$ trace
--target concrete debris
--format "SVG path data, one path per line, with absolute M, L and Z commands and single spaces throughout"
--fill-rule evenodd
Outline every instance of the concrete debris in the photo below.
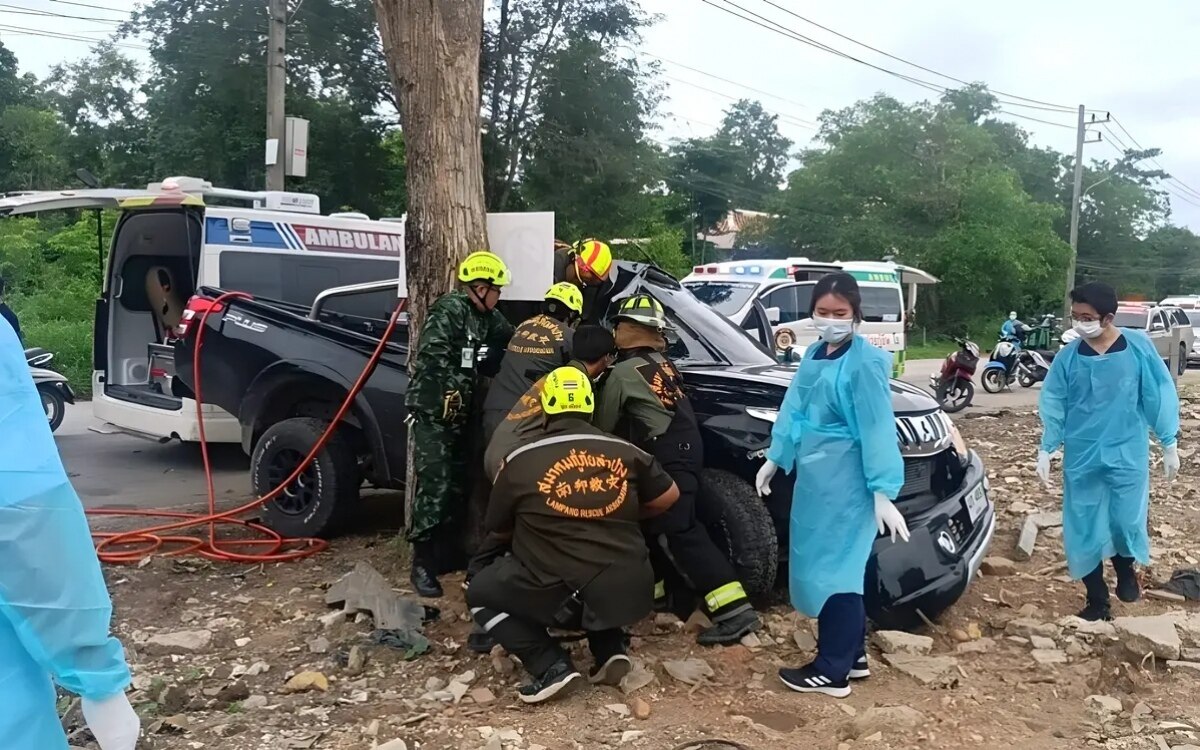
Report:
M 292 693 L 305 692 L 314 690 L 327 691 L 329 686 L 328 679 L 324 674 L 314 671 L 304 671 L 295 675 L 285 683 L 284 692 Z
M 234 642 L 236 647 L 243 648 L 251 643 L 251 639 L 247 637 L 236 638 Z
M 346 621 L 348 612 L 340 610 L 333 611 L 321 616 L 318 619 L 324 627 L 329 628 L 342 622 Z
M 376 747 L 375 750 L 408 750 L 408 745 L 403 739 L 395 739 Z
M 1040 513 L 1027 516 L 1023 525 L 1014 553 L 1017 560 L 1022 562 L 1031 560 L 1039 531 L 1046 528 L 1061 527 L 1062 523 L 1062 515 L 1060 511 L 1055 513 Z
M 1030 641 L 1034 649 L 1045 650 L 1052 650 L 1057 648 L 1057 645 L 1054 639 L 1038 635 L 1030 635 Z
M 994 639 L 984 637 L 976 640 L 965 643 L 961 643 L 956 646 L 956 652 L 960 654 L 979 654 L 991 652 L 995 645 Z
M 629 706 L 633 716 L 639 720 L 645 720 L 650 717 L 652 709 L 650 703 L 644 699 L 636 697 L 630 701 Z
M 1148 653 L 1153 653 L 1157 658 L 1169 660 L 1180 659 L 1182 642 L 1176 629 L 1175 618 L 1167 615 L 1137 617 L 1119 617 L 1114 620 L 1113 624 L 1126 649 L 1136 656 L 1143 656 Z
M 749 633 L 741 639 L 741 644 L 747 648 L 752 649 L 758 649 L 762 647 L 762 642 L 758 635 L 754 633 Z
M 446 690 L 452 697 L 452 699 L 455 704 L 459 703 L 462 699 L 471 689 L 468 683 L 453 681 L 447 686 Z
M 1185 602 L 1187 598 L 1182 595 L 1169 591 L 1154 589 L 1145 591 L 1145 595 L 1150 598 L 1179 603 Z
M 1176 671 L 1200 677 L 1200 662 L 1183 661 L 1175 660 L 1167 660 L 1167 666 L 1169 670 Z
M 893 732 L 911 736 L 914 730 L 927 722 L 927 717 L 921 712 L 911 707 L 902 705 L 885 707 L 872 707 L 865 710 L 839 732 L 840 740 L 856 740 L 863 739 L 878 732 Z
M 245 675 L 253 677 L 268 672 L 271 668 L 270 664 L 264 661 L 256 661 L 246 670 Z
M 1120 714 L 1123 710 L 1123 705 L 1119 699 L 1111 696 L 1103 695 L 1090 695 L 1085 700 L 1085 705 L 1092 711 L 1101 715 L 1108 714 Z
M 695 658 L 680 660 L 669 660 L 663 662 L 663 667 L 670 676 L 681 682 L 692 685 L 700 684 L 708 678 L 713 677 L 715 673 L 713 669 L 705 660 Z
M 507 677 L 514 673 L 515 665 L 513 661 L 502 646 L 497 645 L 492 648 L 490 655 L 492 668 L 496 673 L 502 677 Z
M 351 647 L 347 657 L 347 664 L 346 669 L 347 673 L 353 676 L 357 676 L 364 671 L 366 662 L 366 651 L 360 646 L 356 645 Z
M 816 639 L 808 629 L 799 629 L 794 631 L 793 638 L 796 645 L 801 651 L 815 651 L 817 647 L 817 643 Z
M 933 657 L 899 653 L 901 654 L 884 654 L 884 660 L 891 666 L 899 671 L 912 677 L 925 685 L 933 687 L 952 687 L 959 681 L 960 675 L 957 661 L 954 657 L 944 656 Z
M 431 676 L 426 681 L 425 686 L 426 692 L 436 692 L 445 689 L 448 683 L 445 679 L 435 676 Z
M 308 643 L 308 648 L 310 653 L 319 654 L 323 654 L 328 653 L 331 644 L 329 640 L 323 636 L 319 636 Z
M 342 608 L 344 612 L 371 613 L 376 629 L 420 632 L 425 613 L 424 606 L 415 598 L 402 596 L 394 592 L 384 576 L 366 562 L 359 562 L 353 571 L 332 584 L 326 594 L 325 601 L 327 605 L 343 604 Z
M 477 705 L 486 705 L 494 702 L 496 698 L 493 692 L 488 687 L 478 687 L 469 691 L 469 696 Z
M 156 655 L 187 654 L 201 653 L 209 650 L 214 634 L 210 629 L 178 631 L 156 634 L 147 639 L 142 648 L 147 654 Z
M 1055 638 L 1059 633 L 1059 628 L 1056 624 L 1038 621 L 1030 618 L 1023 617 L 1009 621 L 1005 627 L 1006 634 L 1013 636 L 1022 636 L 1028 638 L 1034 635 L 1042 636 L 1048 638 Z
M 627 730 L 622 733 L 619 744 L 623 745 L 638 740 L 646 734 L 644 731 L 636 730 Z
M 882 630 L 874 633 L 871 641 L 886 654 L 902 654 L 925 655 L 931 652 L 934 642 L 931 637 L 916 635 L 901 631 Z
M 265 708 L 269 705 L 269 701 L 267 697 L 262 695 L 251 695 L 242 702 L 243 708 L 250 709 L 261 709 Z
M 632 713 L 631 708 L 625 704 L 621 703 L 622 704 L 606 704 L 605 709 L 621 717 L 629 717 Z
M 1064 664 L 1068 662 L 1068 658 L 1065 652 L 1057 649 L 1034 649 L 1031 653 L 1032 658 L 1038 663 L 1046 666 L 1051 665 Z
M 1116 629 L 1112 622 L 1102 621 L 1088 621 L 1073 615 L 1062 618 L 1058 621 L 1058 625 L 1066 629 L 1075 631 L 1077 633 L 1087 635 L 1116 637 Z
M 1006 558 L 1000 557 L 985 557 L 981 564 L 981 570 L 985 575 L 997 577 L 1008 577 L 1016 574 L 1017 570 L 1017 566 L 1016 562 Z
M 619 686 L 623 694 L 628 695 L 651 684 L 655 678 L 653 673 L 646 669 L 644 665 L 639 661 L 635 660 L 634 665 L 630 672 L 623 677 Z
M 1135 705 L 1131 713 L 1131 727 L 1135 733 L 1140 733 L 1146 728 L 1147 724 L 1153 713 L 1153 710 L 1146 703 L 1142 702 Z

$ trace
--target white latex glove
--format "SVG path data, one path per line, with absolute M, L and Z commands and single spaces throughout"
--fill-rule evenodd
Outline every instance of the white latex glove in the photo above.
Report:
M 772 461 L 767 459 L 756 475 L 755 485 L 759 495 L 765 497 L 771 494 L 770 484 L 779 467 Z
M 1168 481 L 1174 481 L 1178 474 L 1180 469 L 1180 458 L 1178 452 L 1177 443 L 1163 448 L 1164 462 L 1164 470 L 1165 476 Z
M 1046 487 L 1050 487 L 1050 462 L 1051 458 L 1049 453 L 1041 449 L 1038 454 L 1036 466 L 1036 472 L 1039 478 Z
M 87 725 L 102 750 L 135 750 L 140 730 L 140 720 L 123 692 L 102 700 L 81 699 L 81 710 Z
M 891 538 L 894 543 L 898 534 L 905 543 L 910 540 L 910 534 L 905 519 L 892 500 L 881 493 L 874 493 L 874 499 L 876 524 L 880 534 L 890 533 Z

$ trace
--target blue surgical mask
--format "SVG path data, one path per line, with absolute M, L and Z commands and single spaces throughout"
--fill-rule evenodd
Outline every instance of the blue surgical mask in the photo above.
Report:
M 836 344 L 840 343 L 853 333 L 855 321 L 848 319 L 836 319 L 819 317 L 814 315 L 812 319 L 814 327 L 819 333 L 822 339 L 828 343 Z

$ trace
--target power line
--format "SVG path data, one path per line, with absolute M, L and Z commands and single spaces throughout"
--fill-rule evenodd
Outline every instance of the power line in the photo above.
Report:
M 29 35 L 66 40 L 67 41 L 85 42 L 94 45 L 103 43 L 107 40 L 100 40 L 78 35 L 33 28 L 0 24 L 0 31 L 16 35 Z M 149 48 L 144 46 L 118 42 L 109 42 L 115 46 L 141 50 L 148 50 Z
M 719 81 L 740 87 L 748 91 L 772 98 L 790 104 L 807 109 L 813 109 L 809 105 L 763 90 L 711 73 L 656 55 L 629 47 L 629 49 L 639 55 L 652 58 Z
M 730 100 L 735 102 L 744 99 L 744 97 L 735 96 L 719 91 L 672 76 L 663 74 L 665 78 L 669 79 Z M 764 111 L 777 116 L 786 122 L 795 126 L 815 130 L 819 127 L 814 123 L 792 115 L 782 112 L 768 110 L 764 107 Z
M 1155 157 L 1149 157 L 1149 160 L 1165 173 L 1168 174 L 1168 180 L 1175 183 L 1190 194 L 1199 199 L 1200 199 L 1200 191 L 1196 190 L 1186 183 L 1173 176 Z M 1112 120 L 1137 148 L 1142 151 L 1148 151 L 1132 135 L 1126 127 L 1113 115 Z
M 50 1 L 62 4 L 99 10 L 125 15 L 129 15 L 133 12 L 112 7 L 81 2 L 74 0 L 52 0 Z
M 1043 119 L 1009 111 L 1002 109 L 996 111 L 1010 116 L 1067 129 L 1072 130 L 1076 130 L 1076 126 L 1066 124 Z
M 119 24 L 124 22 L 121 20 L 63 14 L 40 10 L 31 9 L 3 3 L 0 3 L 0 7 L 8 9 L 4 12 L 19 15 L 30 15 L 38 17 L 54 17 L 113 24 Z
M 760 0 L 763 2 L 798 19 L 824 30 L 852 43 L 870 50 L 889 58 L 943 78 L 965 85 L 971 85 L 971 82 L 946 74 L 890 53 L 865 43 L 812 20 L 770 0 Z M 1074 112 L 1075 107 L 1040 100 L 1009 93 L 996 89 L 990 89 L 994 94 L 1031 103 L 1035 105 L 1045 105 L 1031 108 L 1055 111 Z

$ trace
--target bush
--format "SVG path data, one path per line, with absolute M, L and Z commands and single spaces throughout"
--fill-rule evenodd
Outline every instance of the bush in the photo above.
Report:
M 90 316 L 85 319 L 71 320 L 26 321 L 22 318 L 22 333 L 27 347 L 40 346 L 54 353 L 55 357 L 49 366 L 69 379 L 74 392 L 81 397 L 90 397 L 92 368 L 92 321 Z

